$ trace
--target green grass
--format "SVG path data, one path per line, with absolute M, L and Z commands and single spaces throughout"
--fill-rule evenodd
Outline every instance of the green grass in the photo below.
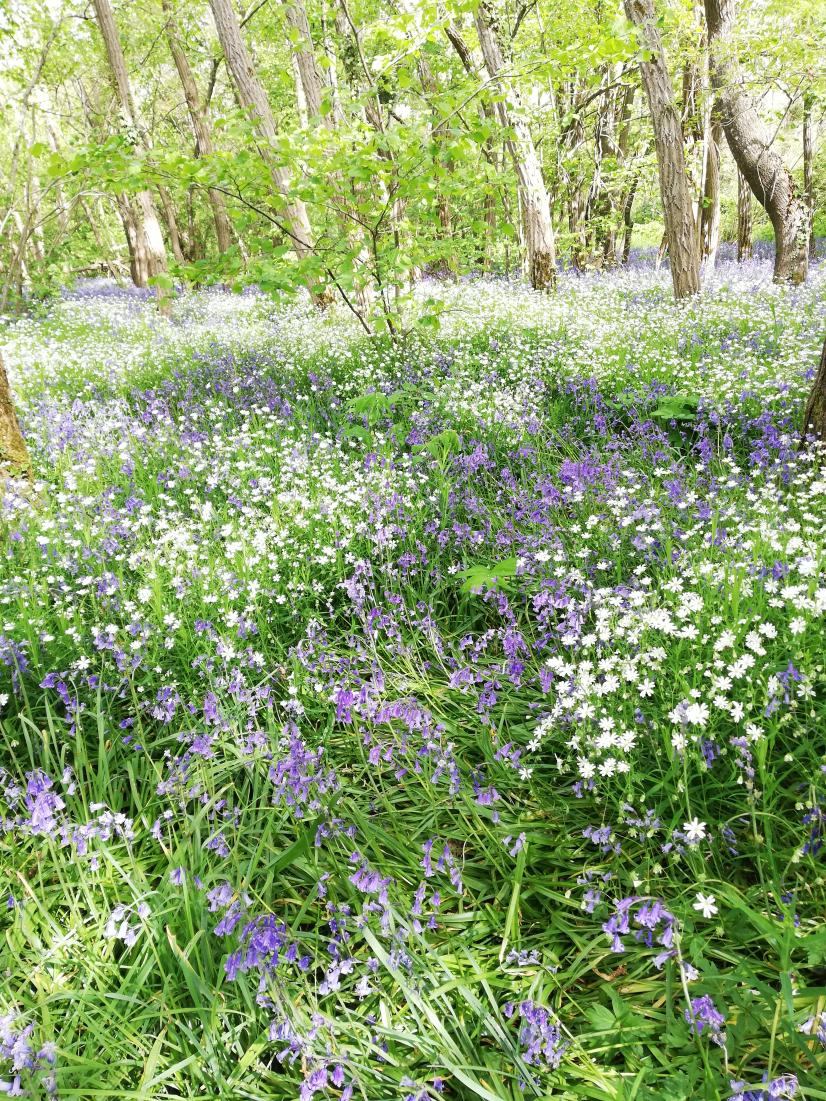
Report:
M 7 828 L 0 836 L 0 889 L 15 901 L 3 912 L 0 1001 L 34 1025 L 32 1048 L 54 1041 L 61 1098 L 294 1098 L 312 1071 L 341 1064 L 358 1097 L 554 1098 L 650 1101 L 729 1097 L 729 1080 L 796 1074 L 803 1101 L 825 1097 L 823 1049 L 800 1026 L 826 1009 L 826 885 L 822 850 L 805 848 L 826 813 L 823 472 L 794 446 L 808 363 L 819 338 L 817 283 L 809 296 L 743 287 L 732 270 L 689 314 L 672 306 L 660 281 L 565 289 L 548 320 L 546 300 L 500 288 L 443 291 L 457 320 L 436 340 L 395 349 L 342 335 L 341 320 L 256 302 L 237 326 L 210 318 L 202 299 L 180 303 L 203 321 L 153 335 L 151 315 L 109 322 L 56 315 L 20 331 L 12 360 L 32 362 L 25 414 L 42 482 L 35 500 L 5 512 L 2 581 L 5 709 L 0 722 Z M 224 883 L 249 917 L 273 915 L 309 965 L 226 975 L 242 926 L 221 937 L 207 893 Z M 602 928 L 618 898 L 662 899 L 674 919 L 674 955 L 657 968 L 652 949 L 628 936 L 620 955 Z M 630 766 L 576 793 L 580 756 L 603 760 L 596 722 L 566 709 L 569 687 L 636 741 L 612 753 Z M 13 787 L 35 768 L 54 778 L 59 828 L 35 831 Z M 558 1068 L 537 1060 L 509 1003 L 540 1006 L 565 1044 Z M 704 398 L 699 415 L 682 425 L 656 427 L 654 385 Z M 693 1033 L 685 1016 L 688 998 L 710 995 L 725 1018 L 725 1048 Z M 708 718 L 675 753 L 673 710 L 688 700 L 708 704 Z M 115 906 L 129 907 L 135 943 L 106 934 Z M 297 1059 L 278 1061 L 289 1040 L 269 1034 L 283 1020 L 301 1040 Z M 125 815 L 83 845 L 74 831 L 109 814 Z M 709 840 L 687 845 L 679 833 L 695 817 L 708 824 Z M 748 653 L 755 661 L 725 687 L 711 681 Z M 333 943 L 350 968 L 324 985 Z M 717 913 L 707 920 L 694 906 L 698 891 L 716 898 Z M 429 842 L 447 863 L 427 876 L 422 862 Z M 10 640 L 26 647 L 16 691 Z M 385 889 L 359 887 L 360 867 L 375 871 Z M 72 716 L 49 672 L 83 708 Z M 596 843 L 582 833 L 610 826 L 610 840 Z M 599 888 L 603 898 L 590 913 L 585 892 Z M 332 1078 L 315 1096 L 342 1096 Z M 803 679 L 779 682 L 790 661 Z M 111 369 L 132 347 L 128 372 Z M 180 697 L 170 715 L 159 692 Z

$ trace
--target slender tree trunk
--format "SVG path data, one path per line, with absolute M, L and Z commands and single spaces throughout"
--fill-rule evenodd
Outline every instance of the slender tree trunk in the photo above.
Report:
M 625 210 L 629 192 L 635 186 L 632 180 L 628 187 L 621 187 L 611 198 L 611 226 L 605 242 L 604 259 L 607 264 L 615 265 L 619 262 L 618 247 L 620 226 L 624 226 Z M 621 97 L 620 122 L 616 150 L 618 168 L 625 169 L 628 161 L 633 105 L 637 88 L 632 84 L 617 93 Z M 624 68 L 619 71 L 624 72 Z
M 573 164 L 576 151 L 584 141 L 584 130 L 582 118 L 582 101 L 580 95 L 580 79 L 575 74 L 571 79 L 563 82 L 558 93 L 554 96 L 560 128 L 560 136 L 557 152 L 557 166 L 560 177 L 564 182 L 565 204 L 570 242 L 569 249 L 572 266 L 577 270 L 583 269 L 586 263 L 586 236 L 583 222 L 584 204 L 583 198 L 584 182 L 581 173 L 572 174 L 565 164 L 566 156 Z
M 803 103 L 803 186 L 805 201 L 808 209 L 809 229 L 809 245 L 808 249 L 810 258 L 814 258 L 815 253 L 814 220 L 815 205 L 814 194 L 813 167 L 813 155 L 814 151 L 812 114 L 813 98 L 811 93 L 805 93 Z
M 115 197 L 119 215 L 123 226 L 128 249 L 130 273 L 133 283 L 137 286 L 145 287 L 148 276 L 145 263 L 145 251 L 139 239 L 139 234 L 130 200 L 126 195 L 121 193 Z
M 622 253 L 622 264 L 627 265 L 629 260 L 633 230 L 633 205 L 639 180 L 639 171 L 632 180 L 625 202 L 623 210 L 623 217 L 624 231 Z
M 31 469 L 31 462 L 25 441 L 21 432 L 6 371 L 1 354 L 0 355 L 0 470 L 17 475 L 29 476 Z
M 542 173 L 541 166 L 524 112 L 520 96 L 514 85 L 504 74 L 505 66 L 498 31 L 498 24 L 492 0 L 481 0 L 473 15 L 488 77 L 499 87 L 496 110 L 501 125 L 512 133 L 507 144 L 520 185 L 524 206 L 526 238 L 526 254 L 531 285 L 537 290 L 552 290 L 556 282 L 555 238 L 552 224 L 549 197 Z
M 307 129 L 309 125 L 309 116 L 306 98 L 301 78 L 301 73 L 297 55 L 293 50 L 291 53 L 291 65 L 293 73 L 293 80 L 295 91 L 296 104 L 299 122 L 302 129 Z
M 642 79 L 649 105 L 656 146 L 660 188 L 672 279 L 675 297 L 680 299 L 699 292 L 699 242 L 693 208 L 694 204 L 688 174 L 680 114 L 676 104 L 652 0 L 624 0 L 626 15 L 640 30 L 640 39 L 649 56 L 640 63 Z
M 738 169 L 737 246 L 737 258 L 739 263 L 751 259 L 753 254 L 752 233 L 752 192 L 743 174 Z
M 496 216 L 496 203 L 494 185 L 488 178 L 484 198 L 485 224 L 486 228 L 484 251 L 477 259 L 480 266 L 485 271 L 491 271 L 493 262 L 493 246 L 495 238 Z M 475 78 L 476 72 L 471 52 L 464 40 L 457 24 L 452 22 L 445 27 L 445 34 L 455 51 L 468 75 Z M 484 141 L 482 147 L 482 155 L 492 170 L 494 177 L 500 177 L 500 167 L 493 138 L 489 135 Z M 494 121 L 494 111 L 487 99 L 483 98 L 479 100 L 479 112 L 482 119 Z M 509 255 L 509 245 L 506 237 L 505 243 L 506 263 L 506 275 L 510 270 Z M 507 199 L 503 188 L 503 205 L 507 221 Z
M 821 443 L 826 444 L 826 341 L 825 339 L 819 365 L 807 403 L 804 414 L 803 423 L 803 443 L 807 434 L 813 434 Z
M 241 105 L 250 115 L 261 139 L 261 154 L 269 169 L 276 190 L 286 203 L 284 213 L 286 225 L 294 250 L 300 259 L 311 256 L 314 250 L 312 233 L 308 214 L 304 202 L 293 194 L 292 178 L 286 168 L 278 162 L 275 150 L 278 138 L 274 115 L 264 87 L 256 74 L 241 32 L 238 20 L 230 0 L 209 0 L 218 35 Z
M 111 277 L 119 284 L 121 276 L 109 257 L 111 249 L 101 236 L 93 211 L 81 195 L 79 205 L 85 216 L 102 259 Z
M 183 48 L 179 30 L 172 11 L 171 0 L 163 0 L 163 7 L 166 18 L 166 34 L 171 54 L 182 86 L 196 144 L 196 156 L 201 157 L 211 156 L 214 151 L 210 122 L 207 109 L 201 102 L 194 76 Z M 226 207 L 223 196 L 217 189 L 213 188 L 207 190 L 215 226 L 217 245 L 220 253 L 225 253 L 231 244 L 231 234 Z
M 42 196 L 39 177 L 33 170 L 30 163 L 27 189 L 27 222 L 30 227 L 30 238 L 32 250 L 32 255 L 35 261 L 39 263 L 45 259 L 45 243 L 42 222 L 39 216 L 39 212 Z
M 158 191 L 161 201 L 161 205 L 174 258 L 179 263 L 185 263 L 185 257 L 173 201 L 169 192 L 165 187 L 159 186 Z
M 488 272 L 492 269 L 493 259 L 493 246 L 496 234 L 496 200 L 492 185 L 486 189 L 484 201 L 485 229 L 485 243 L 482 267 L 484 271 Z M 505 243 L 507 248 L 508 242 L 507 237 Z
M 55 188 L 58 216 L 58 223 L 62 234 L 66 235 L 69 231 L 69 208 L 66 201 L 64 189 L 60 181 L 56 181 Z M 58 154 L 59 148 L 56 132 L 48 118 L 45 126 L 50 150 L 54 154 Z
M 794 179 L 779 155 L 772 147 L 772 138 L 759 116 L 741 75 L 737 59 L 733 56 L 731 42 L 734 19 L 734 0 L 704 0 L 709 35 L 710 71 L 725 135 L 733 157 L 755 196 L 767 212 L 775 233 L 774 278 L 776 282 L 802 283 L 807 277 L 810 216 L 805 196 L 801 195 Z
M 136 271 L 142 280 L 138 285 L 145 286 L 147 279 L 165 275 L 167 271 L 166 251 L 156 211 L 150 193 L 144 190 L 138 193 L 130 205 L 136 225 L 135 248 L 141 259 L 133 267 L 133 276 Z M 146 140 L 135 108 L 125 62 L 109 0 L 92 0 L 104 43 L 113 84 L 126 121 L 140 137 L 141 143 L 145 148 Z M 169 297 L 159 285 L 157 289 L 158 305 L 162 312 L 169 312 Z
M 316 59 L 307 12 L 303 0 L 283 0 L 283 6 L 288 24 L 293 34 L 294 42 L 292 54 L 295 59 L 300 79 L 299 83 L 304 96 L 308 118 L 313 121 L 326 116 L 322 116 L 322 108 L 325 85 Z M 334 122 L 330 119 L 330 126 Z
M 9 236 L 10 257 L 4 277 L 2 295 L 0 295 L 0 313 L 4 312 L 15 288 L 21 305 L 23 301 L 24 286 L 28 281 L 28 271 L 26 266 L 25 255 L 28 231 L 18 210 L 14 209 L 11 213 L 11 220 L 18 234 L 16 245 L 10 231 Z
M 444 168 L 439 155 L 441 145 L 445 132 L 445 125 L 440 121 L 438 104 L 434 101 L 431 107 L 431 134 L 434 151 L 433 166 L 433 174 L 436 181 L 436 202 L 440 228 L 440 238 L 442 242 L 450 242 L 453 235 L 452 216 L 449 202 L 438 180 Z M 420 82 L 425 93 L 435 98 L 439 95 L 439 85 L 425 57 L 420 55 L 417 65 Z M 439 265 L 442 273 L 451 276 L 455 275 L 455 263 L 451 254 L 442 257 Z
M 332 111 L 337 119 L 343 117 L 343 112 L 340 97 L 336 54 L 330 32 L 330 22 L 327 11 L 326 0 L 322 0 L 321 7 L 322 47 L 327 63 L 327 73 L 329 80 L 329 85 Z
M 634 90 L 615 86 L 623 72 L 623 65 L 606 66 L 601 83 L 600 106 L 595 126 L 594 145 L 594 158 L 595 166 L 586 202 L 585 221 L 589 244 L 590 262 L 599 267 L 615 262 L 617 224 L 616 208 L 622 209 L 622 200 L 616 185 L 616 173 L 621 166 L 627 150 L 630 103 Z
M 705 275 L 711 274 L 715 267 L 720 235 L 720 145 L 722 137 L 722 125 L 713 110 L 707 136 L 706 159 L 704 179 L 703 201 L 700 220 L 701 242 L 701 257 L 705 264 Z
M 282 4 L 291 33 L 291 53 L 298 110 L 304 126 L 322 126 L 332 133 L 345 121 L 337 89 L 336 78 L 331 68 L 332 84 L 327 84 L 318 65 L 307 12 L 304 0 L 283 0 Z M 341 173 L 336 173 L 334 179 L 337 185 L 334 203 L 337 212 L 345 223 L 347 239 L 353 246 L 359 277 L 351 292 L 351 307 L 354 305 L 363 325 L 368 328 L 368 318 L 374 303 L 373 268 L 369 246 L 365 239 L 364 228 L 354 214 L 351 197 L 363 198 L 360 186 L 354 186 L 353 192 L 349 192 Z M 341 12 L 343 34 L 352 36 L 357 50 L 360 50 L 356 26 L 349 19 L 349 13 Z

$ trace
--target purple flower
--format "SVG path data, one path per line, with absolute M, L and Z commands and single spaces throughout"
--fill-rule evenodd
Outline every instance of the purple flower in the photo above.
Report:
M 725 1043 L 725 1018 L 717 1009 L 710 995 L 703 995 L 692 1000 L 689 1008 L 684 1011 L 685 1019 L 693 1028 L 698 1036 L 702 1036 L 705 1031 L 714 1042 L 722 1047 Z

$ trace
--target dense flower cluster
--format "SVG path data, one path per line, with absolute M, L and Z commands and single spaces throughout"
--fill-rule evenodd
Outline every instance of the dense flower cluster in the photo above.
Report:
M 35 1086 L 49 1096 L 56 1092 L 56 1080 L 54 1069 L 57 1059 L 56 1045 L 51 1040 L 38 1045 L 35 1040 L 36 1027 L 33 1021 L 26 1024 L 16 1009 L 0 1014 L 0 1093 L 10 1096 L 26 1096 L 30 1094 L 30 1087 Z
M 68 295 L 44 318 L 16 322 L 4 347 L 40 480 L 31 493 L 8 484 L 0 513 L 0 879 L 5 943 L 0 995 L 21 1014 L 3 1018 L 1 1088 L 82 1091 L 88 1067 L 106 1067 L 109 1093 L 129 1092 L 151 1062 L 168 1097 L 292 1091 L 303 1099 L 484 1097 L 556 1090 L 563 1079 L 617 1097 L 639 1073 L 640 1096 L 659 1096 L 664 1074 L 646 1053 L 666 1038 L 675 1091 L 776 1101 L 819 1081 L 810 1064 L 826 1045 L 820 984 L 826 789 L 822 740 L 826 603 L 826 479 L 822 451 L 798 448 L 800 411 L 822 338 L 824 267 L 803 288 L 775 288 L 767 264 L 724 265 L 694 303 L 673 305 L 664 272 L 633 265 L 620 273 L 565 277 L 553 303 L 505 280 L 425 287 L 445 304 L 443 332 L 400 345 L 362 340 L 343 314 L 214 289 L 182 295 L 166 321 L 146 298 L 125 292 Z M 71 991 L 93 1025 L 57 1009 Z M 764 1057 L 771 1036 L 770 1079 L 747 1086 Z M 674 395 L 692 399 L 687 421 L 670 417 Z M 778 973 L 791 976 L 792 997 L 774 997 Z M 62 1051 L 34 1039 L 42 1019 Z M 95 1050 L 103 1019 L 109 1051 Z

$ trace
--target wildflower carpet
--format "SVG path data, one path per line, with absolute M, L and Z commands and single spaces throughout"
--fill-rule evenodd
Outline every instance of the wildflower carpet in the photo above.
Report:
M 553 300 L 496 280 L 423 288 L 443 309 L 440 332 L 394 345 L 365 340 L 341 313 L 212 289 L 180 296 L 168 321 L 138 293 L 87 285 L 2 334 L 39 480 L 31 492 L 7 488 L 2 506 L 0 784 L 0 1092 L 73 1098 L 610 1099 L 625 1101 L 826 1099 L 826 467 L 813 448 L 798 450 L 800 416 L 826 324 L 823 265 L 797 290 L 772 286 L 769 263 L 724 264 L 696 302 L 674 305 L 664 274 L 640 264 L 613 275 L 566 276 Z

